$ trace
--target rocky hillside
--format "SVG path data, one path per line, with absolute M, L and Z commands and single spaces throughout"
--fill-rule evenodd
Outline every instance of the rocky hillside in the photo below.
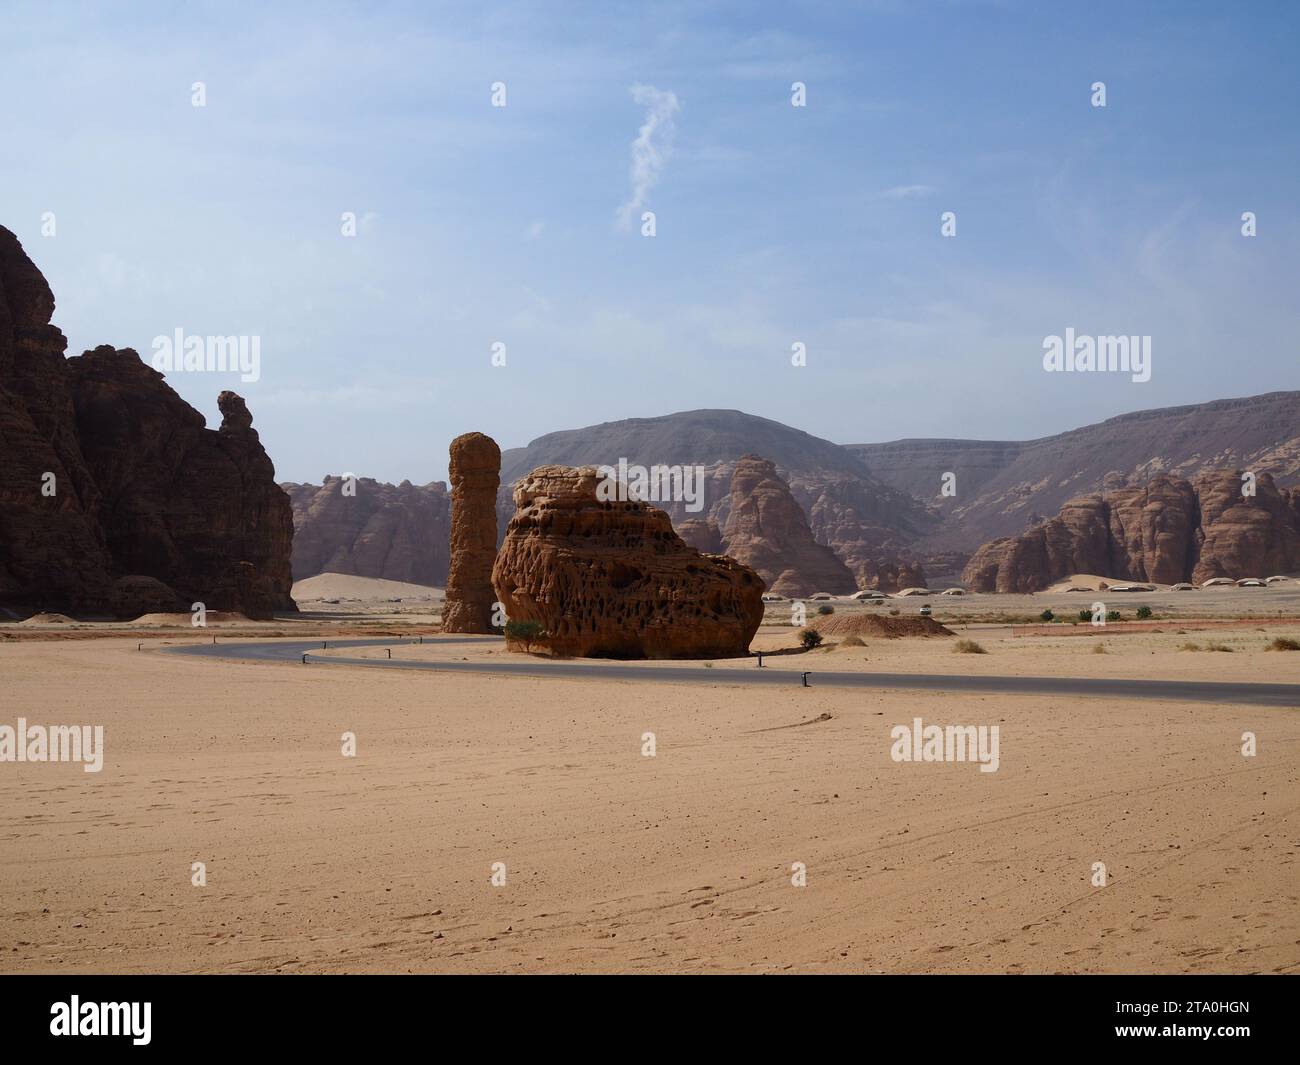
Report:
M 681 501 L 660 502 L 683 537 L 703 551 L 721 551 L 732 504 L 732 481 L 739 458 L 752 454 L 771 461 L 805 515 L 815 543 L 832 548 L 861 588 L 893 589 L 922 583 L 955 583 L 972 553 L 989 541 L 1019 534 L 1046 521 L 1077 497 L 1145 485 L 1162 473 L 1191 480 L 1211 470 L 1243 468 L 1269 474 L 1275 486 L 1300 485 L 1300 392 L 1285 392 L 1125 415 L 1048 438 L 1024 442 L 927 439 L 841 446 L 777 422 L 736 411 L 703 410 L 607 423 L 553 433 L 504 452 L 497 527 L 503 532 L 514 511 L 509 486 L 541 465 L 680 465 L 705 467 L 698 510 Z M 445 579 L 447 530 L 441 486 L 375 486 L 369 503 L 353 502 L 351 516 L 344 519 L 341 499 L 315 499 L 320 515 L 309 514 L 307 501 L 322 488 L 290 485 L 299 535 L 294 571 L 298 577 L 336 567 L 363 575 L 438 583 Z M 940 495 L 944 473 L 954 474 L 955 496 Z M 380 516 L 390 505 L 403 511 L 392 519 Z M 412 492 L 437 496 L 421 503 L 412 501 Z
M 294 527 L 293 576 L 297 581 L 326 571 L 431 586 L 444 586 L 448 577 L 450 544 L 450 495 L 443 481 L 417 486 L 406 480 L 397 486 L 362 477 L 353 483 L 328 475 L 322 485 L 287 483 L 282 485 L 292 502 Z
M 962 577 L 973 591 L 1036 592 L 1073 573 L 1100 574 L 1115 578 L 1170 584 L 1183 581 L 1198 583 L 1214 577 L 1264 577 L 1300 569 L 1300 489 L 1278 489 L 1269 473 L 1258 474 L 1253 495 L 1243 495 L 1243 479 L 1237 470 L 1203 473 L 1193 481 L 1161 473 L 1144 486 L 1126 486 L 1104 495 L 1092 495 L 1068 502 L 1057 516 L 1017 536 L 997 539 L 978 549 Z
M 513 512 L 508 486 L 538 465 L 615 465 L 623 458 L 631 465 L 703 466 L 705 471 L 699 510 L 688 510 L 684 502 L 659 502 L 679 528 L 690 519 L 726 529 L 732 503 L 732 480 L 738 459 L 749 454 L 771 461 L 804 512 L 816 543 L 833 548 L 863 588 L 913 562 L 910 545 L 937 527 L 939 521 L 921 501 L 874 478 L 863 462 L 846 448 L 771 420 L 729 410 L 698 410 L 645 419 L 631 419 L 549 434 L 524 447 L 504 451 L 499 524 L 503 527 Z
M 876 478 L 926 503 L 942 520 L 916 541 L 915 548 L 926 556 L 941 551 L 970 551 L 989 540 L 1020 533 L 1057 513 L 1069 501 L 1087 494 L 1143 485 L 1161 473 L 1190 480 L 1210 470 L 1248 470 L 1269 474 L 1278 486 L 1300 485 L 1300 390 L 1126 414 L 1051 437 L 1022 442 L 920 439 L 848 446 Z M 943 473 L 954 472 L 956 492 L 951 498 L 940 497 Z
M 55 305 L 50 287 L 9 230 L 0 227 L 0 452 L 5 470 L 0 482 L 0 607 L 19 613 L 39 610 L 129 617 L 152 611 L 189 610 L 193 602 L 263 618 L 275 611 L 296 609 L 290 595 L 291 510 L 242 398 L 229 391 L 219 395 L 222 425 L 214 431 L 132 350 L 102 346 L 73 359 L 64 358 L 65 337 L 51 322 Z

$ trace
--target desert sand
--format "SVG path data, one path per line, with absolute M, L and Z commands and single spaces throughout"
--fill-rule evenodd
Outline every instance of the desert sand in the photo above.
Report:
M 1296 972 L 1300 961 L 1300 712 L 1226 705 L 806 689 L 731 687 L 721 661 L 717 685 L 528 678 L 201 660 L 136 649 L 135 639 L 0 643 L 6 721 L 104 724 L 106 753 L 100 774 L 67 764 L 0 764 L 0 955 L 8 972 L 1143 972 Z M 1230 653 L 1179 651 L 1158 643 L 1204 636 L 1126 635 L 1104 656 L 1085 652 L 1082 636 L 1033 641 L 988 627 L 985 656 L 952 654 L 953 637 L 886 641 L 769 661 L 773 667 L 956 670 L 1046 672 L 1057 656 L 1079 675 L 1228 676 L 1269 668 L 1272 680 L 1296 679 L 1300 653 L 1262 651 L 1265 633 L 1247 629 L 1250 647 Z M 894 763 L 889 729 L 919 716 L 926 722 L 999 725 L 1000 769 L 986 775 L 974 764 Z M 439 646 L 437 638 L 394 655 L 504 655 L 499 645 Z M 793 634 L 768 626 L 758 640 L 790 645 Z M 206 862 L 207 886 L 191 886 L 192 862 Z M 1259 737 L 1256 757 L 1240 754 L 1243 731 Z M 342 733 L 356 734 L 357 757 L 342 757 Z M 792 886 L 792 863 L 806 864 L 807 887 Z M 1090 884 L 1097 861 L 1107 865 L 1107 886 Z M 643 733 L 655 733 L 656 756 L 642 756 Z M 505 863 L 505 886 L 491 884 L 495 862 Z

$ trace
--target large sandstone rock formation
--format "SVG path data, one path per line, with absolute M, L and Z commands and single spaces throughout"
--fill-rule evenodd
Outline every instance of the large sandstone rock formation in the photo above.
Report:
M 858 586 L 852 573 L 832 549 L 816 542 L 804 513 L 785 482 L 778 476 L 774 463 L 749 454 L 737 460 L 731 483 L 730 507 L 723 535 L 727 554 L 757 571 L 773 592 L 795 598 L 821 591 L 837 594 L 853 592 Z
M 668 514 L 642 501 L 602 502 L 597 498 L 598 473 L 594 467 L 542 466 L 518 481 L 514 491 L 515 511 L 492 572 L 496 594 L 511 621 L 536 621 L 547 631 L 546 646 L 556 655 L 625 658 L 706 658 L 744 655 L 761 620 L 763 581 L 754 571 L 731 558 L 702 554 L 692 549 L 674 532 Z
M 1221 575 L 1235 579 L 1300 569 L 1300 491 L 1278 489 L 1268 473 L 1259 473 L 1254 497 L 1243 497 L 1241 472 L 1217 471 L 1201 475 L 1193 482 L 1162 474 L 1146 485 L 1120 488 L 1104 497 L 1090 496 L 1068 502 L 1057 516 L 1017 536 L 993 540 L 974 553 L 962 579 L 976 591 L 1034 592 L 1074 573 L 1093 573 L 1119 579 L 1160 583 L 1199 582 Z
M 442 626 L 444 632 L 489 633 L 493 631 L 492 616 L 496 597 L 493 592 L 492 577 L 497 541 L 496 498 L 500 476 L 500 450 L 495 441 L 482 433 L 472 432 L 457 437 L 450 445 L 450 477 L 452 489 L 450 564 Z
M 13 234 L 0 227 L 0 452 L 5 470 L 0 480 L 0 606 L 21 613 L 35 610 L 126 616 L 162 609 L 188 610 L 192 602 L 260 617 L 296 609 L 290 595 L 291 511 L 241 398 L 230 391 L 221 393 L 222 426 L 214 431 L 133 350 L 102 347 L 65 360 L 66 338 L 50 323 L 55 303 L 50 289 Z
M 443 481 L 417 486 L 405 480 L 400 485 L 384 484 L 369 478 L 356 479 L 352 495 L 344 478 L 329 476 L 322 485 L 282 483 L 291 500 L 294 520 L 293 575 L 296 581 L 328 571 L 440 587 L 446 585 L 450 556 L 451 498 Z
M 714 522 L 704 519 L 693 518 L 677 522 L 675 526 L 677 532 L 684 542 L 697 551 L 708 554 L 721 554 L 725 552 L 720 530 Z

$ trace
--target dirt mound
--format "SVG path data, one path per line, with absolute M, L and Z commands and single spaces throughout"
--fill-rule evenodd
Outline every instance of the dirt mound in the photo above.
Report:
M 59 613 L 38 613 L 19 623 L 25 625 L 58 624 L 75 624 L 74 619 L 66 615 Z
M 809 625 L 827 637 L 855 635 L 862 637 L 895 638 L 914 636 L 951 636 L 956 634 L 931 618 L 923 616 L 900 617 L 865 614 L 836 614 L 817 618 Z
M 192 613 L 147 613 L 128 623 L 133 626 L 192 626 L 193 617 Z M 206 625 L 247 623 L 250 619 L 242 613 L 223 611 L 207 611 L 205 619 Z

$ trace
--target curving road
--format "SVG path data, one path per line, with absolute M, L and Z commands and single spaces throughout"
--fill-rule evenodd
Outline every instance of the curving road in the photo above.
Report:
M 802 679 L 798 671 L 744 667 L 702 667 L 607 664 L 596 661 L 552 661 L 537 659 L 516 662 L 412 661 L 315 655 L 326 641 L 329 648 L 397 646 L 415 641 L 391 637 L 379 638 L 187 645 L 165 649 L 166 653 L 230 659 L 301 663 L 305 653 L 309 665 L 342 665 L 455 672 L 690 683 L 799 686 Z M 1085 678 L 1017 677 L 837 672 L 812 669 L 807 676 L 810 687 L 823 687 L 1107 697 L 1114 699 L 1157 699 L 1300 708 L 1300 685 Z M 428 642 L 434 646 L 459 643 L 500 642 L 499 637 L 437 637 Z

